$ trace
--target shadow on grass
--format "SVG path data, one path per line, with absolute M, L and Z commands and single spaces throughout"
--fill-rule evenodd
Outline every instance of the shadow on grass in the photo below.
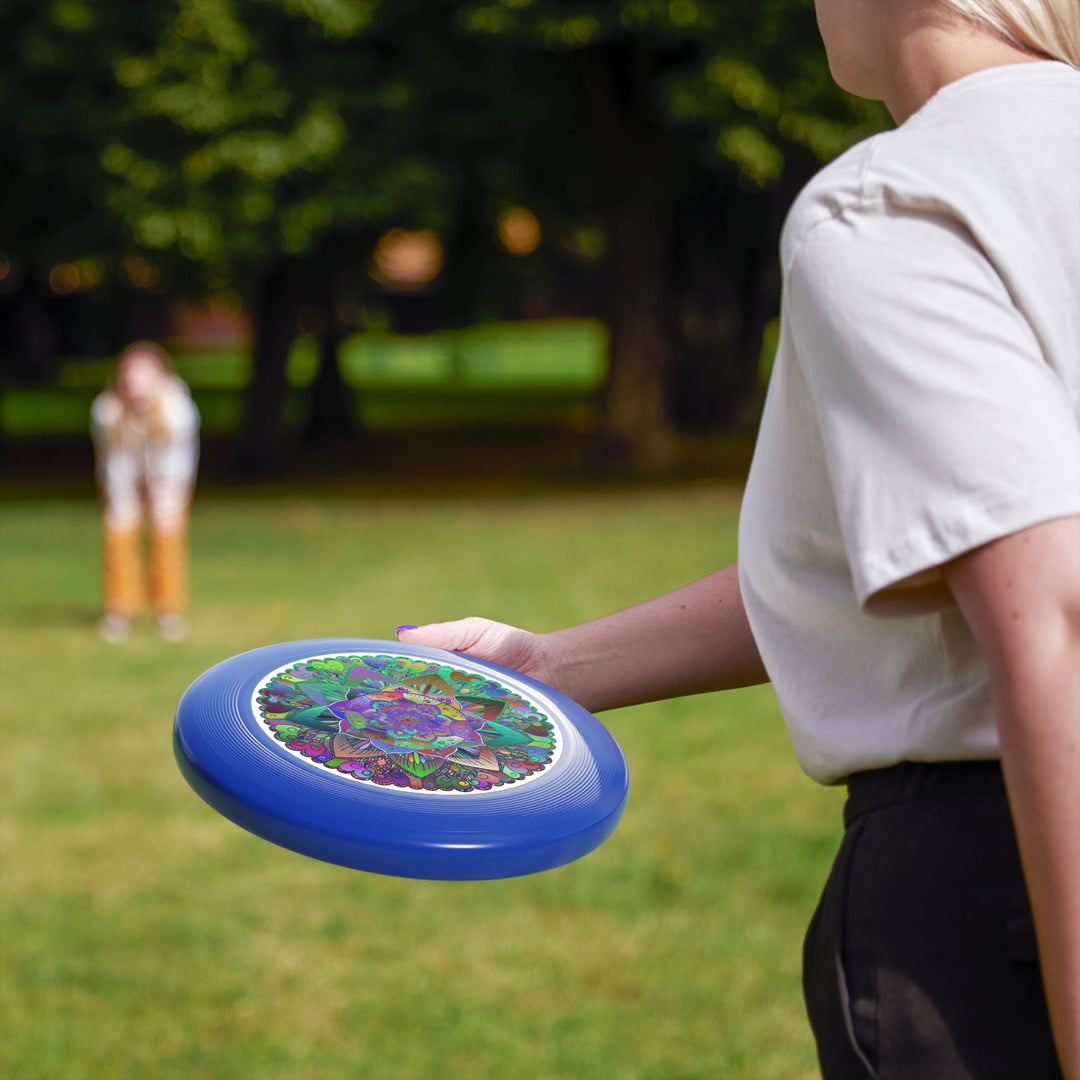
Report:
M 232 441 L 219 437 L 203 439 L 198 486 L 199 497 L 221 493 L 276 497 L 295 493 L 313 497 L 425 497 L 549 493 L 681 486 L 706 481 L 743 482 L 749 467 L 754 437 L 752 430 L 680 439 L 672 466 L 661 475 L 647 477 L 611 469 L 598 457 L 596 440 L 588 433 L 548 427 L 514 428 L 491 427 L 406 430 L 374 433 L 317 447 L 294 446 L 274 474 L 260 477 L 235 475 Z M 95 492 L 93 451 L 88 437 L 6 438 L 0 446 L 0 502 L 93 498 Z

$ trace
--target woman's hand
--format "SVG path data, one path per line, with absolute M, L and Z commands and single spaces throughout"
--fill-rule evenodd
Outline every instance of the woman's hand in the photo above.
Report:
M 464 653 L 518 671 L 560 690 L 558 664 L 547 638 L 513 626 L 478 617 L 469 617 L 455 621 L 429 624 L 424 626 L 399 628 L 397 635 L 401 641 Z

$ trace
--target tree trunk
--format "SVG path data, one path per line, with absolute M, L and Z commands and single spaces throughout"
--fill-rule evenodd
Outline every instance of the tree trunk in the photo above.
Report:
M 35 286 L 32 276 L 28 274 L 19 290 L 3 303 L 9 309 L 10 333 L 10 348 L 5 351 L 5 368 L 10 361 L 11 370 L 3 372 L 4 378 L 44 386 L 55 374 L 61 346 L 59 327 L 49 308 L 48 303 Z
M 653 59 L 647 44 L 633 39 L 588 51 L 590 102 L 601 185 L 600 196 L 608 242 L 609 287 L 608 318 L 612 335 L 609 376 L 604 395 L 602 443 L 607 465 L 645 474 L 664 471 L 674 456 L 674 436 L 668 410 L 667 375 L 673 350 L 669 327 L 670 183 L 662 139 L 651 123 L 644 92 Z
M 332 291 L 328 298 L 325 323 L 319 337 L 319 362 L 315 379 L 310 389 L 308 414 L 303 437 L 305 445 L 326 447 L 347 441 L 356 431 L 354 392 L 345 383 L 339 366 L 338 351 L 342 338 L 341 328 L 336 315 L 336 297 Z
M 604 398 L 604 433 L 611 450 L 636 472 L 655 473 L 663 471 L 673 459 L 674 441 L 668 406 L 668 374 L 673 350 L 667 328 L 667 301 L 665 290 L 667 236 L 662 206 L 647 192 L 636 186 L 624 203 L 613 208 L 609 221 L 612 257 L 610 315 L 612 337 L 609 375 Z
M 676 231 L 679 243 L 675 280 L 685 341 L 678 363 L 674 366 L 670 385 L 674 419 L 681 430 L 705 432 L 718 430 L 743 415 L 758 396 L 758 362 L 764 326 L 776 314 L 778 275 L 772 193 L 746 194 L 729 189 L 684 203 Z
M 297 321 L 301 303 L 301 265 L 298 260 L 282 259 L 269 270 L 261 281 L 256 305 L 253 350 L 253 373 L 246 392 L 244 417 L 235 446 L 233 468 L 238 479 L 256 479 L 280 473 L 288 454 L 288 437 L 285 427 L 285 406 L 289 391 L 286 367 L 289 352 L 297 334 Z

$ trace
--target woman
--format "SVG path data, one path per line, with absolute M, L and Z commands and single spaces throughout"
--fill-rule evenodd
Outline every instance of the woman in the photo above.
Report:
M 1080 19 L 1075 0 L 818 0 L 818 19 L 834 77 L 845 90 L 886 103 L 899 126 L 852 149 L 813 179 L 791 210 L 782 239 L 784 282 L 781 343 L 743 506 L 739 563 L 663 597 L 585 625 L 540 636 L 478 619 L 399 630 L 400 638 L 489 658 L 545 680 L 595 710 L 772 679 L 805 771 L 823 783 L 849 783 L 845 838 L 805 942 L 804 990 L 826 1078 L 1080 1078 L 1080 278 Z
M 199 414 L 183 381 L 174 373 L 165 352 L 152 343 L 139 342 L 128 347 L 119 358 L 113 386 L 94 399 L 91 416 L 104 518 L 103 590 L 105 611 L 99 627 L 103 637 L 113 643 L 126 638 L 132 617 L 142 605 L 144 593 L 140 552 L 143 521 L 148 516 L 150 528 L 149 593 L 159 632 L 168 641 L 180 640 L 186 633 L 184 610 L 187 580 L 187 516 L 197 467 Z

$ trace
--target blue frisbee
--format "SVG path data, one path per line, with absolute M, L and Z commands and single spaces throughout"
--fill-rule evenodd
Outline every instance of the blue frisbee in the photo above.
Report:
M 563 694 L 519 673 L 467 655 L 391 641 L 334 638 L 276 644 L 240 654 L 209 669 L 186 690 L 176 713 L 174 743 L 179 768 L 196 793 L 228 819 L 269 841 L 324 861 L 381 874 L 444 880 L 476 880 L 516 876 L 554 868 L 586 855 L 614 832 L 629 790 L 625 759 L 612 736 L 598 720 Z

